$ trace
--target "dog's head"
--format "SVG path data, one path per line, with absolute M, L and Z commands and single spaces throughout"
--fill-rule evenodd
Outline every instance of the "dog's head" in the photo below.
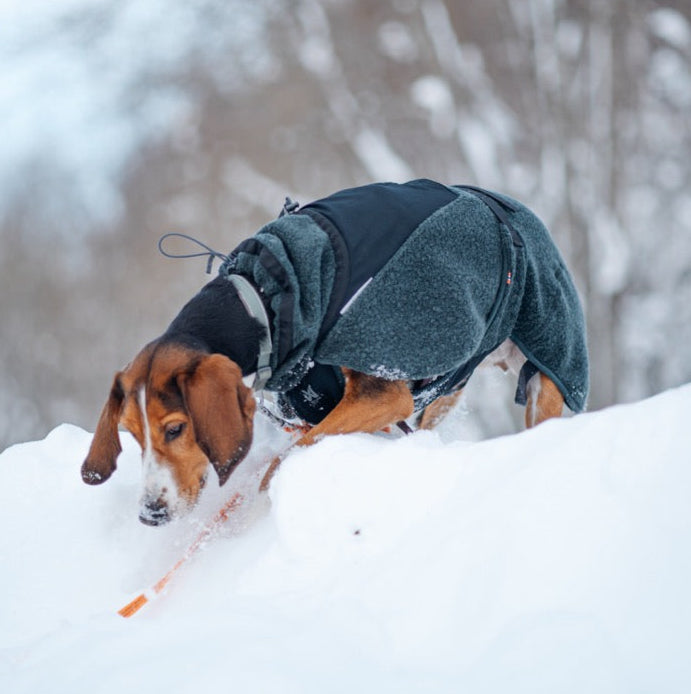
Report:
M 233 361 L 219 354 L 209 354 L 177 344 L 158 340 L 145 347 L 123 371 L 116 374 L 110 394 L 101 414 L 91 446 L 80 472 L 86 484 L 100 484 L 106 481 L 116 468 L 116 460 L 121 451 L 118 430 L 119 423 L 133 434 L 142 449 L 144 486 L 139 520 L 149 525 L 160 525 L 183 513 L 195 504 L 206 480 L 209 462 L 213 465 L 222 486 L 249 450 L 252 440 L 255 403 L 251 390 L 243 383 L 241 370 Z

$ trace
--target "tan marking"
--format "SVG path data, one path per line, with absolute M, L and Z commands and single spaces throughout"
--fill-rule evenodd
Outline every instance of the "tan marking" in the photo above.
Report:
M 560 417 L 563 411 L 564 401 L 562 394 L 552 380 L 542 372 L 538 372 L 528 383 L 527 402 L 525 410 L 525 419 L 526 427 L 530 428 L 550 418 Z
M 171 414 L 175 421 L 184 425 L 181 434 L 171 441 L 166 441 L 166 423 L 171 421 L 171 415 L 160 400 L 150 396 L 147 400 L 147 416 L 150 424 L 151 449 L 157 463 L 168 468 L 176 484 L 178 496 L 188 505 L 194 504 L 197 500 L 202 487 L 202 480 L 205 476 L 209 461 L 195 439 L 195 432 L 190 419 L 186 414 L 177 412 Z
M 448 395 L 439 397 L 424 409 L 417 428 L 425 430 L 429 430 L 433 429 L 440 424 L 443 420 L 456 405 L 462 393 L 462 389 Z

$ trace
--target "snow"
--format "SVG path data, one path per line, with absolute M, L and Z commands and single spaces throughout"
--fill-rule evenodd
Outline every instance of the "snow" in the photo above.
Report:
M 429 126 L 432 133 L 440 139 L 446 138 L 452 135 L 456 128 L 456 110 L 452 91 L 447 81 L 435 75 L 426 75 L 414 81 L 410 88 L 412 101 L 429 113 Z
M 600 209 L 593 213 L 591 222 L 592 234 L 592 246 L 594 255 L 601 259 L 600 263 L 594 265 L 591 270 L 591 281 L 603 296 L 611 296 L 623 291 L 627 284 L 632 265 L 631 251 L 627 243 L 626 236 L 615 216 L 608 210 Z
M 378 39 L 379 47 L 382 53 L 393 60 L 403 63 L 412 63 L 418 58 L 419 52 L 418 47 L 409 27 L 402 23 L 397 21 L 388 21 L 379 26 L 378 31 Z
M 669 99 L 674 105 L 682 109 L 688 109 L 691 105 L 691 76 L 686 66 L 686 59 L 671 49 L 662 48 L 655 51 L 651 59 L 649 80 L 652 90 L 663 98 Z
M 414 178 L 413 172 L 406 162 L 398 156 L 389 143 L 384 133 L 364 126 L 354 136 L 352 146 L 354 151 L 373 180 L 378 180 L 402 182 Z
M 136 443 L 125 434 L 119 468 L 109 483 L 92 489 L 81 482 L 78 469 L 91 439 L 89 433 L 68 424 L 57 427 L 45 440 L 13 446 L 0 455 L 0 589 L 0 690 L 6 694 L 43 691 L 104 693 L 152 689 L 159 691 L 351 692 L 356 688 L 369 692 L 686 692 L 691 684 L 691 605 L 687 591 L 691 582 L 690 431 L 691 388 L 691 384 L 642 402 L 546 423 L 531 431 L 472 444 L 457 437 L 464 424 L 457 412 L 440 433 L 420 432 L 400 439 L 360 435 L 335 437 L 287 457 L 265 498 L 253 494 L 265 457 L 287 441 L 260 418 L 254 450 L 224 489 L 209 485 L 193 515 L 162 528 L 148 528 L 137 522 L 140 464 Z M 165 594 L 127 621 L 115 611 L 162 576 L 184 551 L 206 519 L 238 488 L 248 497 L 239 512 L 172 581 Z
M 120 182 L 133 157 L 144 148 L 195 122 L 197 105 L 192 95 L 183 90 L 181 75 L 200 64 L 224 93 L 238 89 L 246 78 L 260 84 L 273 79 L 280 68 L 265 40 L 266 9 L 264 2 L 244 3 L 237 0 L 220 4 L 212 0 L 199 0 L 194 4 L 153 0 L 122 0 L 115 9 L 110 0 L 63 0 L 51 3 L 40 0 L 0 1 L 0 62 L 3 66 L 3 78 L 0 82 L 0 111 L 3 115 L 3 137 L 0 161 L 0 215 L 24 192 L 27 178 L 40 188 L 42 204 L 48 207 L 45 218 L 52 220 L 69 210 L 71 236 L 83 215 L 85 232 L 89 223 L 111 222 L 124 212 Z M 229 54 L 233 57 L 235 70 L 227 70 Z
M 651 12 L 649 16 L 649 25 L 653 33 L 659 38 L 682 51 L 691 49 L 691 27 L 682 13 L 672 8 L 658 8 Z

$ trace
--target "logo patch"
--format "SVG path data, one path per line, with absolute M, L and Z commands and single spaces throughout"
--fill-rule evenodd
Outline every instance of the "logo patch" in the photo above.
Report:
M 313 406 L 317 405 L 321 399 L 322 395 L 318 393 L 313 389 L 311 385 L 308 385 L 307 388 L 301 389 L 300 393 L 304 401 Z

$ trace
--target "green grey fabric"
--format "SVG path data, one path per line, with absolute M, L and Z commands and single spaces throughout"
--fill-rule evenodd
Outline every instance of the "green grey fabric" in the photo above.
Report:
M 572 411 L 584 409 L 588 387 L 588 364 L 583 313 L 570 276 L 544 225 L 525 207 L 507 197 L 518 209 L 506 214 L 524 241 L 524 248 L 515 247 L 507 230 L 483 202 L 472 193 L 458 190 L 458 197 L 423 221 L 382 270 L 371 280 L 319 344 L 319 327 L 326 311 L 336 268 L 329 238 L 309 217 L 300 214 L 283 217 L 263 227 L 254 238 L 268 249 L 286 271 L 294 301 L 292 308 L 292 335 L 280 337 L 286 357 L 280 359 L 278 347 L 274 351 L 274 375 L 267 387 L 274 390 L 285 390 L 297 384 L 312 360 L 392 379 L 427 379 L 441 376 L 492 350 L 510 336 L 537 367 L 555 381 Z M 273 310 L 279 314 L 284 291 L 253 255 L 240 252 L 234 270 L 253 277 L 270 298 Z M 274 340 L 280 331 L 276 323 Z
M 585 320 L 579 298 L 569 272 L 547 229 L 535 215 L 523 205 L 511 220 L 521 231 L 526 247 L 525 288 L 516 322 L 509 335 L 529 360 L 552 379 L 559 388 L 569 408 L 578 413 L 586 407 L 589 384 L 589 369 Z
M 317 352 L 318 360 L 389 378 L 422 379 L 442 375 L 466 362 L 479 351 L 485 340 L 489 318 L 502 282 L 502 254 L 510 251 L 510 241 L 504 233 L 498 233 L 495 217 L 476 197 L 463 192 L 455 201 L 439 210 L 422 223 L 379 274 L 375 277 L 329 333 Z
M 280 278 L 269 270 L 257 254 L 241 250 L 234 252 L 233 271 L 250 277 L 269 299 L 273 314 L 273 352 L 271 362 L 273 375 L 266 385 L 269 390 L 286 391 L 298 384 L 313 357 L 322 321 L 327 310 L 335 273 L 335 261 L 328 235 L 308 217 L 301 215 L 292 215 L 279 218 L 262 228 L 254 237 L 256 244 L 267 250 L 285 274 L 285 278 Z M 288 312 L 290 320 L 287 327 L 285 319 Z M 241 243 L 240 250 L 247 245 Z

